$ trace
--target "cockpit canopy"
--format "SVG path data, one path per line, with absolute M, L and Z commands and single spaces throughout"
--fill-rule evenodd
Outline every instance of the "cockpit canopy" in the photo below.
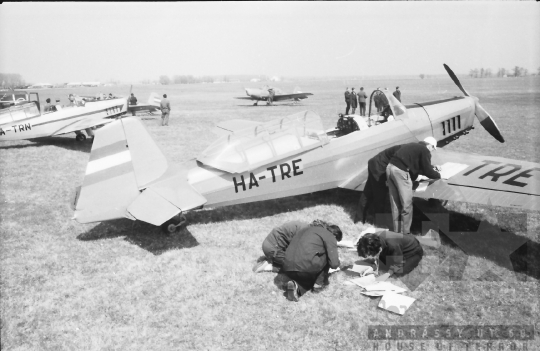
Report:
M 391 92 L 385 89 L 386 90 L 377 90 L 372 94 L 370 104 L 370 116 L 372 109 L 372 102 L 375 107 L 380 106 L 382 112 L 384 112 L 387 107 L 391 110 L 391 115 L 394 116 L 394 119 L 407 118 L 407 110 L 405 106 L 395 98 Z
M 310 111 L 304 111 L 289 116 L 235 131 L 221 137 L 210 145 L 197 159 L 201 162 L 212 167 L 231 173 L 239 173 L 247 171 L 323 145 L 330 141 L 324 131 L 320 116 Z

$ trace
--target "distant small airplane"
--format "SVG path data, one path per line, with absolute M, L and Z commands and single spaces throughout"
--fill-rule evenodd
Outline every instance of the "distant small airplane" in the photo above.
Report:
M 127 112 L 127 99 L 121 98 L 97 101 L 80 106 L 72 107 L 54 106 L 55 111 L 51 112 L 41 111 L 38 93 L 14 92 L 8 93 L 4 96 L 6 107 L 0 110 L 0 141 L 22 140 L 64 134 L 72 132 L 76 133 L 76 141 L 83 141 L 87 137 L 80 131 L 85 129 L 89 136 L 93 136 L 92 127 L 107 124 Z M 17 101 L 7 99 L 9 94 Z
M 293 100 L 297 102 L 308 97 L 309 96 L 314 94 L 310 93 L 302 93 L 297 86 L 291 94 L 286 94 L 281 90 L 277 88 L 273 88 L 268 86 L 265 86 L 260 89 L 252 88 L 245 88 L 246 93 L 248 97 L 237 97 L 237 99 L 255 100 L 254 106 L 258 106 L 257 105 L 259 101 L 267 101 L 269 96 L 269 90 L 273 89 L 275 94 L 272 101 L 278 101 Z
M 264 123 L 238 120 L 221 122 L 216 129 L 219 135 L 197 158 L 180 165 L 170 163 L 139 119 L 131 117 L 119 119 L 98 130 L 92 148 L 83 183 L 72 204 L 75 210 L 74 219 L 81 223 L 127 218 L 162 226 L 163 231 L 173 232 L 184 223 L 183 213 L 207 206 L 215 207 L 273 199 L 336 188 L 362 191 L 368 177 L 367 160 L 390 146 L 420 141 L 427 137 L 435 137 L 439 148 L 469 133 L 476 117 L 484 129 L 502 144 L 504 140 L 494 120 L 479 103 L 478 98 L 469 95 L 449 67 L 444 65 L 450 77 L 464 95 L 441 100 L 404 105 L 388 91 L 376 90 L 377 94 L 384 94 L 392 118 L 383 118 L 386 122 L 370 124 L 360 117 L 358 128 L 348 133 L 325 132 L 320 116 L 305 110 L 293 115 Z M 426 199 L 432 198 L 532 210 L 540 210 L 540 164 L 531 162 L 438 149 L 433 154 L 433 162 L 442 166 L 447 179 L 424 182 L 415 189 L 414 196 Z M 374 93 L 370 96 L 369 112 L 370 116 Z M 380 116 L 371 119 L 381 121 Z

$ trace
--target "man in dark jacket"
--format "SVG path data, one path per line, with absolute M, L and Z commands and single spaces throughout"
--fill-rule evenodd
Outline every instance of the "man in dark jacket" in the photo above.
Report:
M 285 258 L 283 268 L 285 275 L 292 280 L 287 283 L 287 298 L 292 301 L 299 301 L 297 299 L 315 286 L 322 287 L 328 278 L 328 272 L 330 268 L 337 269 L 340 265 L 337 244 L 342 238 L 342 233 L 339 227 L 320 221 L 320 225 L 310 226 L 299 231 L 293 238 L 285 253 Z
M 350 106 L 350 94 L 349 89 L 347 86 L 345 93 L 344 93 L 346 105 L 346 110 L 345 115 L 347 115 L 349 114 Z
M 301 221 L 291 221 L 283 224 L 283 225 L 273 228 L 264 241 L 262 245 L 262 249 L 266 259 L 257 263 L 253 268 L 253 272 L 257 273 L 264 272 L 278 272 L 283 265 L 285 257 L 285 252 L 294 236 L 301 230 L 309 226 L 309 224 Z
M 386 149 L 375 156 L 368 161 L 368 178 L 365 185 L 363 193 L 361 196 L 356 217 L 356 221 L 361 220 L 374 224 L 376 215 L 384 213 L 385 202 L 387 201 L 388 195 L 388 189 L 386 185 L 386 169 L 391 159 L 394 155 L 401 145 L 397 145 Z
M 170 111 L 171 109 L 169 100 L 167 98 L 167 94 L 163 94 L 163 98 L 160 102 L 160 106 L 162 113 L 162 126 L 168 126 L 169 120 Z
M 131 95 L 129 99 L 128 98 L 129 105 L 137 105 L 137 99 L 132 92 Z M 132 110 L 132 116 L 136 116 L 136 111 L 134 110 Z
M 389 268 L 388 272 L 378 277 L 377 280 L 382 281 L 386 279 L 394 274 L 399 275 L 409 274 L 419 263 L 423 256 L 423 250 L 420 244 L 414 235 L 397 233 L 390 231 L 379 231 L 374 233 L 362 236 L 358 242 L 357 251 L 359 256 L 364 257 L 371 257 L 379 260 Z
M 353 86 L 351 93 L 349 97 L 350 99 L 352 111 L 351 115 L 352 113 L 354 116 L 357 107 L 358 105 L 357 95 L 354 89 L 355 89 Z
M 393 95 L 400 103 L 401 101 L 401 91 L 399 89 L 399 85 L 393 93 Z
M 437 141 L 432 137 L 427 137 L 424 141 L 417 143 L 411 143 L 403 145 L 399 148 L 391 159 L 386 169 L 387 181 L 389 189 L 392 212 L 394 231 L 409 235 L 412 222 L 412 214 L 413 182 L 420 174 L 432 179 L 441 179 L 439 166 L 431 166 L 431 151 L 436 150 Z

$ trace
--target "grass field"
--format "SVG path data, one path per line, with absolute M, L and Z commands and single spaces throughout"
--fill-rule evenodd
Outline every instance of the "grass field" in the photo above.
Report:
M 418 299 L 403 317 L 377 308 L 379 298 L 364 297 L 356 287 L 344 284 L 349 277 L 343 272 L 332 274 L 330 286 L 320 294 L 307 293 L 297 304 L 287 301 L 279 287 L 282 281 L 277 274 L 253 274 L 250 269 L 261 253 L 261 243 L 272 227 L 293 219 L 309 221 L 318 218 L 339 224 L 349 241 L 356 237 L 364 225 L 352 223 L 359 195 L 351 191 L 335 190 L 263 202 L 190 212 L 187 226 L 174 235 L 165 236 L 153 225 L 125 220 L 80 225 L 73 220 L 69 203 L 75 187 L 81 185 L 92 142 L 75 143 L 74 134 L 31 141 L 7 142 L 0 145 L 1 350 L 363 350 L 384 349 L 386 344 L 367 339 L 369 325 L 515 325 L 535 327 L 534 340 L 515 342 L 516 349 L 539 350 L 540 213 L 451 202 L 441 211 L 450 213 L 450 229 L 471 231 L 471 242 L 480 223 L 490 223 L 509 232 L 515 240 L 529 241 L 511 256 L 515 274 L 496 253 L 484 250 L 467 255 L 444 235 L 441 249 L 428 248 L 420 270 L 426 279 L 408 295 Z M 369 94 L 375 87 L 401 88 L 404 104 L 450 97 L 461 94 L 450 79 L 301 82 L 284 82 L 276 86 L 290 92 L 297 85 L 314 95 L 297 106 L 291 103 L 255 107 L 246 101 L 233 99 L 244 94 L 242 83 L 159 86 L 135 86 L 133 91 L 142 103 L 154 89 L 168 94 L 172 104 L 170 128 L 161 128 L 159 119 L 144 117 L 144 122 L 167 155 L 176 163 L 195 157 L 214 139 L 210 131 L 217 122 L 233 118 L 266 121 L 309 108 L 321 116 L 326 129 L 336 124 L 338 112 L 344 112 L 343 93 L 345 86 L 365 87 Z M 470 134 L 449 145 L 447 149 L 540 162 L 540 81 L 538 77 L 518 79 L 461 79 L 464 86 L 494 117 L 508 142 L 499 144 L 478 125 Z M 41 99 L 60 97 L 65 104 L 68 92 L 88 95 L 98 93 L 99 87 L 74 90 L 56 89 L 39 91 Z M 476 340 L 453 340 L 441 342 L 444 350 L 476 349 Z M 104 93 L 128 95 L 129 86 L 102 89 Z M 357 255 L 344 250 L 339 252 L 345 264 L 354 263 Z M 510 340 L 496 341 L 492 349 L 512 349 Z M 416 210 L 415 230 L 421 232 L 423 217 Z M 479 349 L 488 350 L 487 340 L 478 341 Z M 436 349 L 433 340 L 426 342 L 426 350 Z M 390 349 L 397 350 L 400 344 L 391 342 Z M 416 341 L 414 350 L 422 346 Z

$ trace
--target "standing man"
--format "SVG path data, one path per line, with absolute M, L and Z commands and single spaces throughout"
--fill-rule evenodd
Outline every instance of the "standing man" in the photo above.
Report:
M 355 89 L 353 86 L 351 93 L 349 97 L 350 97 L 351 105 L 352 109 L 352 113 L 354 116 L 357 106 L 357 95 L 355 91 Z
M 328 279 L 328 272 L 330 268 L 337 269 L 340 265 L 340 263 L 337 246 L 337 242 L 341 240 L 343 234 L 338 226 L 319 221 L 318 225 L 314 226 L 310 226 L 299 231 L 293 238 L 285 253 L 285 258 L 283 268 L 285 275 L 291 279 L 287 284 L 287 298 L 291 301 L 297 302 L 300 296 L 313 288 L 317 289 L 321 288 Z
M 401 91 L 399 89 L 399 85 L 393 93 L 393 95 L 400 103 L 401 101 Z
M 401 147 L 401 145 L 397 145 L 386 149 L 375 156 L 368 161 L 368 178 L 361 196 L 356 216 L 355 223 L 362 219 L 365 224 L 366 221 L 376 225 L 375 221 L 377 214 L 384 214 L 385 204 L 388 198 L 388 189 L 386 185 L 386 169 L 390 161 L 390 160 Z
M 170 103 L 167 98 L 167 94 L 163 94 L 163 98 L 160 103 L 160 106 L 162 114 L 162 126 L 168 126 L 169 121 L 169 117 L 171 108 L 170 107 Z
M 431 179 L 441 179 L 440 167 L 431 165 L 431 151 L 436 150 L 437 141 L 432 137 L 427 137 L 424 141 L 402 145 L 395 153 L 391 159 L 386 169 L 392 212 L 394 232 L 406 234 L 410 234 L 410 229 L 412 222 L 412 214 L 413 182 L 419 175 L 423 175 Z
M 346 111 L 345 115 L 347 115 L 349 114 L 350 104 L 350 94 L 349 89 L 347 86 L 345 93 L 344 93 L 346 105 Z
M 273 105 L 273 101 L 275 94 L 274 90 L 272 89 L 274 88 L 270 88 L 268 91 L 268 98 L 267 105 Z
M 363 87 L 361 87 L 359 92 L 358 93 L 359 112 L 361 116 L 365 116 L 366 106 L 366 102 L 367 96 L 365 92 Z
M 137 99 L 132 92 L 131 95 L 129 99 L 129 105 L 137 105 Z M 136 111 L 134 110 L 132 110 L 132 116 L 136 116 Z

